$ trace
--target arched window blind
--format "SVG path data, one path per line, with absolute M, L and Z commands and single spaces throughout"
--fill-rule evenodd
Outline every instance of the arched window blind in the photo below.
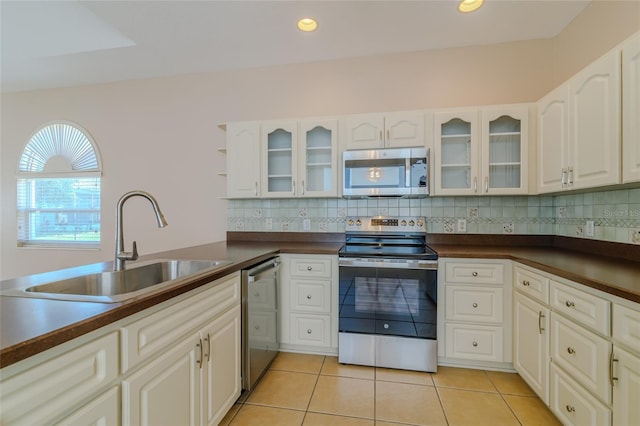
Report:
M 54 246 L 94 248 L 99 247 L 101 234 L 100 197 L 101 162 L 95 144 L 86 131 L 73 123 L 63 122 L 55 122 L 44 126 L 33 135 L 25 146 L 18 164 L 17 177 L 17 212 L 18 246 Z

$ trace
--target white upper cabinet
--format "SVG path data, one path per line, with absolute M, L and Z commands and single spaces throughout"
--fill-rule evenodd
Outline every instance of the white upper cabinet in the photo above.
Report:
M 573 188 L 586 188 L 620 183 L 620 55 L 618 50 L 614 50 L 589 66 L 569 80 L 569 128 L 570 162 L 568 170 L 568 184 Z
M 538 148 L 538 192 L 543 193 L 571 189 L 589 188 L 620 183 L 620 98 L 620 49 L 615 49 L 587 67 L 538 102 L 539 143 Z
M 354 115 L 345 118 L 345 149 L 360 149 L 406 147 L 420 147 L 425 146 L 425 115 L 423 111 L 403 112 L 381 114 Z
M 622 179 L 623 183 L 635 182 L 640 181 L 640 33 L 638 33 L 623 44 L 622 57 L 622 84 L 623 88 L 622 97 L 622 139 L 623 143 L 622 150 L 623 165 L 622 166 L 623 174 Z
M 260 196 L 260 127 L 258 122 L 248 122 L 244 123 L 231 123 L 226 126 L 227 140 L 227 198 L 256 198 Z
M 435 171 L 434 193 L 438 195 L 489 195 L 526 194 L 528 187 L 528 169 L 527 165 L 529 105 L 490 107 L 471 110 L 455 110 L 434 113 L 434 140 L 433 167 Z
M 299 190 L 298 195 L 304 197 L 315 197 L 338 196 L 338 173 L 337 154 L 338 146 L 337 142 L 338 126 L 337 120 L 307 120 L 299 123 L 299 155 L 298 168 Z
M 282 122 L 263 122 L 261 128 L 261 145 L 263 149 L 261 168 L 262 197 L 272 197 L 279 198 L 296 196 L 298 188 L 296 188 L 297 156 L 297 121 L 284 121 Z
M 569 96 L 567 84 L 557 88 L 537 102 L 538 120 L 538 157 L 539 161 L 538 174 L 538 191 L 542 193 L 560 191 L 566 186 L 567 178 L 567 169 L 569 162 L 568 121 L 568 102 Z

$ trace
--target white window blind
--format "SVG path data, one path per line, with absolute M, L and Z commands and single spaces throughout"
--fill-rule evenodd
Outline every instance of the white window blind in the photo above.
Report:
M 27 144 L 19 161 L 17 177 L 17 222 L 18 246 L 38 245 L 46 246 L 88 248 L 99 247 L 101 236 L 101 206 L 100 161 L 93 143 L 85 132 L 75 125 L 60 122 L 47 125 L 34 134 Z

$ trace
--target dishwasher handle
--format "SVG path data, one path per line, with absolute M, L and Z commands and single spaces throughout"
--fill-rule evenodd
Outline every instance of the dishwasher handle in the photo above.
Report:
M 247 276 L 247 281 L 250 283 L 255 282 L 257 277 L 267 272 L 275 273 L 279 268 L 281 264 L 280 259 L 276 257 L 248 271 Z

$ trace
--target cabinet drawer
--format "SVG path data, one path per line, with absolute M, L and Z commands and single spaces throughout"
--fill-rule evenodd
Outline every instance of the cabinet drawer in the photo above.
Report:
M 328 315 L 309 315 L 291 314 L 291 343 L 300 345 L 315 346 L 330 347 L 330 333 L 331 317 Z
M 551 360 L 562 368 L 584 387 L 597 396 L 607 404 L 611 402 L 611 389 L 609 383 L 609 358 L 611 351 L 611 344 L 594 333 L 552 312 L 551 317 Z
M 445 262 L 445 281 L 448 283 L 466 283 L 493 284 L 502 285 L 504 281 L 504 265 L 500 263 L 478 263 L 466 262 L 462 263 L 458 262 Z
M 448 323 L 445 327 L 446 336 L 445 340 L 446 344 L 446 357 L 487 361 L 503 362 L 503 327 L 466 325 Z
M 445 311 L 447 320 L 466 321 L 493 323 L 502 323 L 503 319 L 503 289 L 498 287 L 462 286 L 446 285 L 446 306 Z
M 549 279 L 541 275 L 516 266 L 514 269 L 514 288 L 521 292 L 526 294 L 533 298 L 546 304 L 549 303 Z
M 327 280 L 312 280 L 290 279 L 291 291 L 291 310 L 321 313 L 330 313 L 331 287 L 331 281 Z
M 290 275 L 293 276 L 310 278 L 308 277 L 323 278 L 331 278 L 332 260 L 326 257 L 305 257 L 303 258 L 291 258 L 290 269 Z
M 614 303 L 613 308 L 613 339 L 627 346 L 633 350 L 640 353 L 640 312 Z
M 86 398 L 100 390 L 118 377 L 118 359 L 119 355 L 118 332 L 114 332 L 90 342 L 2 381 L 0 388 L 0 399 L 2 403 L 2 410 L 0 414 L 0 424 L 7 425 L 16 423 L 28 425 L 45 424 L 50 423 L 52 419 L 61 415 Z
M 610 302 L 569 286 L 551 280 L 550 285 L 550 304 L 554 310 L 564 313 L 574 321 L 591 328 L 604 335 L 610 336 Z
M 552 364 L 550 371 L 550 385 L 551 391 L 550 408 L 561 422 L 565 425 L 588 426 L 607 426 L 611 424 L 611 412 L 607 407 L 586 391 L 576 382 L 559 368 Z
M 209 289 L 177 303 L 159 312 L 154 313 L 122 328 L 123 353 L 122 362 L 122 369 L 123 373 L 132 367 L 158 353 L 163 349 L 174 344 L 190 332 L 210 319 L 236 305 L 240 304 L 240 275 L 236 273 L 216 281 L 217 285 Z

